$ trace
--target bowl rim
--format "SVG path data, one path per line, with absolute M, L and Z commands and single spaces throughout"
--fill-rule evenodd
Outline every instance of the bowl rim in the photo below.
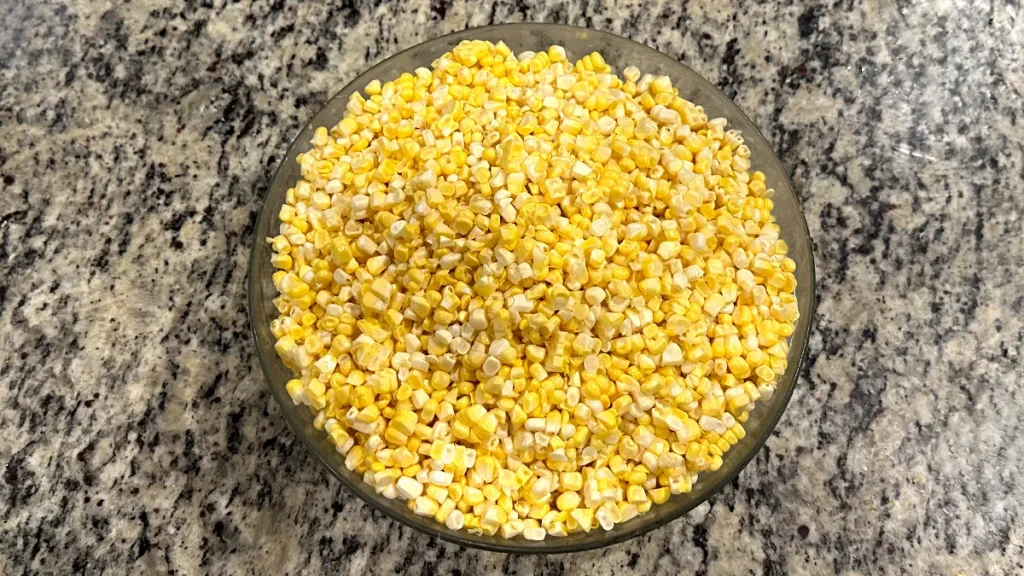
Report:
M 792 371 L 792 383 L 784 393 L 775 412 L 766 416 L 765 434 L 756 447 L 738 459 L 732 469 L 710 487 L 704 495 L 633 529 L 608 531 L 606 538 L 583 543 L 563 544 L 558 538 L 545 539 L 542 546 L 523 546 L 516 544 L 518 540 L 500 538 L 496 535 L 485 541 L 471 540 L 460 536 L 461 531 L 444 530 L 441 525 L 434 529 L 410 523 L 374 498 L 367 498 L 355 488 L 352 481 L 334 469 L 313 445 L 309 439 L 297 429 L 288 405 L 275 393 L 271 384 L 267 356 L 261 352 L 259 338 L 255 328 L 257 316 L 254 294 L 254 273 L 261 239 L 256 237 L 261 222 L 272 213 L 267 203 L 273 184 L 290 159 L 287 153 L 295 148 L 307 124 L 340 93 L 350 86 L 365 82 L 370 71 L 380 64 L 432 42 L 442 43 L 446 40 L 472 32 L 484 39 L 490 31 L 513 29 L 519 27 L 540 27 L 572 33 L 584 32 L 627 42 L 644 51 L 662 56 L 666 55 L 644 44 L 614 33 L 590 28 L 543 22 L 517 22 L 466 28 L 424 40 L 378 61 L 343 86 L 311 118 L 301 125 L 266 186 L 252 231 L 252 242 L 246 280 L 247 312 L 249 327 L 266 385 L 283 410 L 285 419 L 294 433 L 313 457 L 348 489 L 372 508 L 399 523 L 429 537 L 434 537 L 461 546 L 496 552 L 516 554 L 557 554 L 592 550 L 631 540 L 676 520 L 710 499 L 735 480 L 741 472 L 762 449 L 775 430 L 792 397 L 808 354 L 808 346 L 817 304 L 813 241 L 810 235 L 802 204 L 797 196 L 800 229 L 796 232 L 807 238 L 809 247 L 808 270 L 810 280 L 808 313 L 797 320 L 808 325 L 800 341 L 791 341 L 790 346 L 799 345 L 801 351 Z M 742 109 L 718 87 L 681 61 L 676 62 L 705 81 L 709 88 L 731 104 L 768 146 L 771 157 L 779 167 L 789 189 L 796 195 L 790 176 L 771 145 Z

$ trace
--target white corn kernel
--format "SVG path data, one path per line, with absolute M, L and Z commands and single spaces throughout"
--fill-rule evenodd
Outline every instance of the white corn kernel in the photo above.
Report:
M 403 476 L 396 481 L 396 486 L 399 496 L 404 499 L 416 499 L 423 493 L 423 485 L 413 478 Z

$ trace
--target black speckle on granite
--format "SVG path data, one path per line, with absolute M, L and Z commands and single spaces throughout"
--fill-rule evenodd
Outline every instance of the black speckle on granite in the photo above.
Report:
M 804 39 L 808 37 L 816 31 L 818 24 L 820 7 L 811 5 L 805 8 L 798 18 L 798 30 L 800 38 Z
M 1024 393 L 1023 382 L 1024 154 L 1020 110 L 1024 109 L 1024 15 L 1018 2 L 721 2 L 495 1 L 486 9 L 465 1 L 293 3 L 276 0 L 192 3 L 131 2 L 120 6 L 6 1 L 0 8 L 0 475 L 0 574 L 255 574 L 264 573 L 581 575 L 700 574 L 1024 574 Z M 265 188 L 292 137 L 329 97 L 368 66 L 428 38 L 473 26 L 512 21 L 553 21 L 611 30 L 679 58 L 728 93 L 759 127 L 778 153 L 802 201 L 815 251 L 818 308 L 805 364 L 789 408 L 766 445 L 734 483 L 683 518 L 630 542 L 587 553 L 549 557 L 521 557 L 464 550 L 404 528 L 361 502 L 327 474 L 288 429 L 265 385 L 247 332 L 245 283 L 251 230 Z
M 709 556 L 708 545 L 708 537 L 707 530 L 702 524 L 698 524 L 693 527 L 691 539 L 693 544 L 697 549 L 701 556 L 699 563 L 695 568 L 695 575 L 702 576 L 707 574 L 707 569 Z

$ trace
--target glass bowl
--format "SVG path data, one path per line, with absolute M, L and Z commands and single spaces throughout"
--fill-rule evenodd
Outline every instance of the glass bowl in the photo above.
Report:
M 750 120 L 724 93 L 685 65 L 649 47 L 606 32 L 561 25 L 526 23 L 469 29 L 430 40 L 399 53 L 370 68 L 334 96 L 302 129 L 284 156 L 263 201 L 254 232 L 249 271 L 249 315 L 260 361 L 270 388 L 292 429 L 322 464 L 361 499 L 388 516 L 419 531 L 461 545 L 509 553 L 558 553 L 592 549 L 631 539 L 680 517 L 732 481 L 763 445 L 778 422 L 790 398 L 804 359 L 815 299 L 812 246 L 802 210 L 783 166 Z M 632 64 L 643 72 L 670 76 L 683 97 L 705 108 L 709 118 L 726 117 L 730 128 L 739 129 L 751 151 L 752 167 L 766 173 L 768 187 L 775 188 L 774 213 L 795 262 L 800 318 L 790 341 L 789 366 L 771 400 L 758 402 L 745 426 L 748 435 L 726 454 L 720 470 L 703 472 L 689 493 L 672 496 L 670 500 L 627 522 L 618 524 L 610 531 L 598 529 L 561 538 L 551 537 L 539 542 L 453 531 L 430 518 L 414 515 L 401 501 L 385 499 L 344 466 L 344 457 L 335 450 L 324 432 L 313 428 L 313 417 L 306 405 L 294 406 L 284 386 L 293 375 L 277 357 L 269 324 L 278 314 L 271 301 L 276 295 L 270 263 L 271 249 L 264 238 L 276 235 L 277 214 L 287 191 L 301 176 L 295 156 L 310 149 L 310 141 L 317 126 L 333 126 L 342 119 L 349 95 L 374 79 L 388 80 L 431 62 L 464 40 L 503 41 L 516 52 L 545 49 L 553 44 L 563 46 L 571 60 L 598 50 L 617 73 Z

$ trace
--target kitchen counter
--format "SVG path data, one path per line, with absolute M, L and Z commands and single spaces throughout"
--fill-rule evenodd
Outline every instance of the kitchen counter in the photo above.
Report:
M 1024 13 L 1017 2 L 742 2 L 496 2 L 488 12 L 472 3 L 347 1 L 337 6 L 259 1 L 185 3 L 139 0 L 117 7 L 81 2 L 0 2 L 0 574 L 113 574 L 579 574 L 588 576 L 666 574 L 1024 574 L 1024 319 Z M 594 552 L 548 557 L 517 557 L 466 550 L 413 532 L 369 509 L 317 464 L 287 427 L 265 385 L 247 329 L 245 279 L 252 228 L 263 192 L 291 139 L 327 98 L 369 65 L 435 35 L 471 26 L 519 20 L 557 21 L 617 32 L 677 57 L 726 90 L 763 130 L 792 176 L 814 238 L 819 300 L 807 359 L 789 409 L 764 449 L 731 486 L 685 517 L 638 539 Z

